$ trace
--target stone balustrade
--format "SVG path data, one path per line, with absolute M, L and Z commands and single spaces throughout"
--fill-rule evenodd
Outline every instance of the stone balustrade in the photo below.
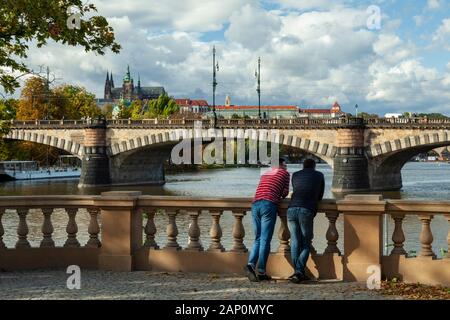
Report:
M 107 192 L 99 196 L 44 196 L 0 197 L 0 270 L 15 270 L 66 267 L 74 264 L 83 268 L 122 271 L 138 270 L 231 273 L 240 273 L 247 260 L 249 247 L 253 240 L 247 237 L 243 222 L 250 214 L 251 198 L 199 198 L 152 196 L 143 196 L 138 192 Z M 450 225 L 450 202 L 438 201 L 383 200 L 379 195 L 351 195 L 342 200 L 324 200 L 320 205 L 319 214 L 329 222 L 325 234 L 316 234 L 314 239 L 325 239 L 326 246 L 322 253 L 314 249 L 307 268 L 312 275 L 321 279 L 342 279 L 348 281 L 365 281 L 368 277 L 367 270 L 371 265 L 379 266 L 384 277 L 397 278 L 409 282 L 450 285 L 450 254 L 439 258 L 433 247 L 434 237 L 430 225 L 435 216 L 442 215 Z M 268 260 L 268 272 L 276 277 L 288 277 L 293 271 L 290 259 L 290 237 L 286 214 L 288 201 L 284 201 L 279 208 L 279 228 L 274 236 L 278 242 Z M 405 217 L 415 219 L 421 222 L 420 242 L 421 248 L 416 257 L 408 256 L 405 245 L 404 221 Z M 38 246 L 31 246 L 29 239 L 29 228 L 27 217 L 31 210 L 42 213 L 41 239 Z M 8 246 L 3 239 L 5 232 L 4 214 L 12 210 L 17 214 L 17 238 L 14 246 Z M 56 213 L 67 215 L 66 238 L 61 247 L 55 244 L 53 219 Z M 394 227 L 391 234 L 393 245 L 389 255 L 383 255 L 383 215 L 388 215 L 392 220 Z M 87 233 L 80 238 L 76 215 L 82 210 L 90 217 Z M 184 219 L 189 221 L 188 227 L 179 230 L 178 222 Z M 223 222 L 224 217 L 232 221 L 225 234 Z M 207 228 L 199 223 L 199 219 L 208 219 Z M 339 234 L 337 225 L 343 225 L 343 232 Z M 229 239 L 230 246 L 224 246 L 224 238 Z M 450 233 L 446 240 L 450 247 Z
M 217 128 L 264 128 L 264 129 L 309 127 L 313 128 L 328 127 L 334 127 L 338 128 L 344 126 L 354 125 L 379 128 L 392 127 L 409 127 L 413 128 L 432 127 L 439 127 L 448 128 L 450 125 L 450 119 L 444 118 L 367 118 L 346 118 L 320 119 L 297 117 L 299 118 L 269 119 L 217 119 Z M 98 119 L 78 120 L 20 120 L 2 121 L 10 124 L 11 128 L 26 129 L 40 128 L 43 129 L 75 129 L 93 125 L 98 123 L 104 121 L 109 128 L 180 128 L 193 127 L 196 122 L 201 121 L 204 128 L 209 128 L 213 127 L 213 119 L 158 119 L 154 119 L 145 119 L 141 120 L 123 119 L 97 120 Z

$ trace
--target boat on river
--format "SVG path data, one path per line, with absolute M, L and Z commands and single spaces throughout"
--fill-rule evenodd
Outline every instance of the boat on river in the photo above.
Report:
M 2 161 L 0 164 L 0 181 L 26 180 L 45 179 L 77 178 L 79 178 L 81 174 L 81 169 L 78 167 L 51 167 L 41 168 L 36 161 Z

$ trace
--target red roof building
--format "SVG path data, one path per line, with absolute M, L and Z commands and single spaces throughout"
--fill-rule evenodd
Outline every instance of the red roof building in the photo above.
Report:
M 299 109 L 300 117 L 319 118 L 333 118 L 338 117 L 344 114 L 344 112 L 342 112 L 341 107 L 338 102 L 336 102 L 332 105 L 331 109 L 316 109 L 318 108 L 310 109 Z
M 208 102 L 205 100 L 201 100 L 181 99 L 175 99 L 176 104 L 180 107 L 180 113 L 204 113 L 209 111 L 210 110 Z

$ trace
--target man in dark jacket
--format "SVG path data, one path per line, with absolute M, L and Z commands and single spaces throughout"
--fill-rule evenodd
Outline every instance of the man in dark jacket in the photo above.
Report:
M 310 280 L 305 274 L 305 267 L 310 254 L 311 243 L 313 236 L 313 221 L 317 213 L 318 203 L 323 197 L 325 184 L 324 181 L 324 175 L 320 172 L 315 170 L 316 165 L 315 161 L 311 159 L 304 160 L 303 170 L 294 173 L 292 177 L 293 192 L 289 206 L 288 213 L 288 223 L 291 236 L 291 258 L 296 272 L 289 278 L 291 282 L 298 283 L 303 281 Z

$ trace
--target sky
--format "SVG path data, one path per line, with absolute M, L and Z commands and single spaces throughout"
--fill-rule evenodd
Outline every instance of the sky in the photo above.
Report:
M 224 104 L 226 95 L 230 95 L 233 105 L 257 104 L 255 71 L 258 57 L 262 59 L 261 77 L 262 105 L 297 105 L 301 107 L 328 107 L 337 100 L 346 112 L 353 112 L 355 104 L 359 104 L 359 111 L 382 114 L 396 112 L 439 112 L 450 114 L 450 0 L 383 0 L 361 1 L 337 0 L 191 0 L 90 0 L 114 28 L 117 40 L 123 46 L 120 54 L 108 53 L 104 56 L 99 56 L 76 47 L 66 47 L 53 43 L 43 48 L 31 48 L 26 63 L 36 70 L 41 65 L 49 66 L 57 78 L 57 84 L 70 83 L 81 85 L 102 99 L 107 70 L 113 73 L 116 87 L 121 85 L 128 63 L 136 83 L 139 72 L 143 86 L 164 86 L 170 95 L 176 98 L 206 99 L 212 104 L 212 47 L 216 46 L 219 65 L 217 95 L 217 104 Z

